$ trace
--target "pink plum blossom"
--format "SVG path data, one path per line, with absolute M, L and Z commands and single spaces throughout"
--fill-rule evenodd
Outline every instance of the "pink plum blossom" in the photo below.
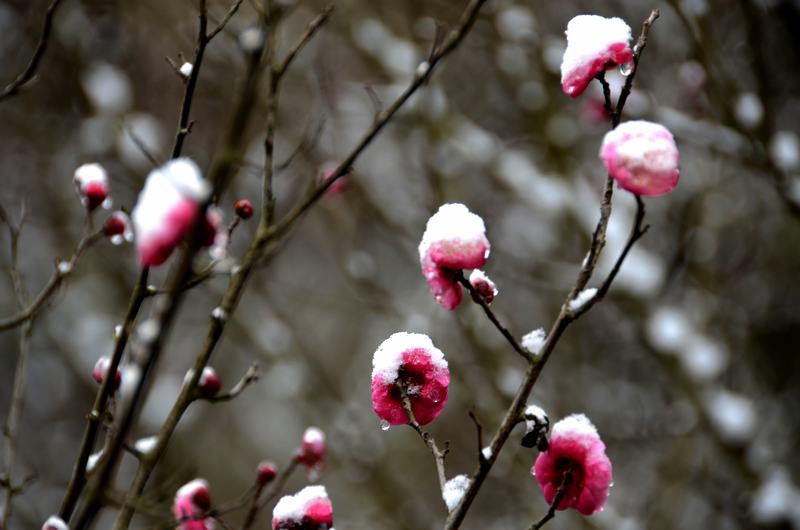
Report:
M 596 75 L 616 65 L 625 64 L 633 59 L 633 53 L 630 47 L 631 28 L 620 18 L 606 18 L 595 15 L 579 15 L 570 20 L 566 29 L 567 45 L 561 66 L 561 80 L 563 91 L 571 97 L 575 98 L 581 95 Z
M 99 163 L 92 163 L 79 166 L 74 172 L 73 181 L 84 206 L 91 212 L 101 205 L 106 201 L 109 192 L 108 181 L 108 176 L 106 170 Z
M 479 268 L 485 264 L 490 252 L 490 245 L 485 234 L 485 227 L 482 219 L 470 211 L 462 204 L 453 203 L 442 205 L 437 212 L 428 220 L 419 249 L 420 262 L 424 276 L 435 299 L 445 309 L 454 310 L 463 298 L 461 288 L 456 279 L 456 275 L 464 268 Z
M 599 153 L 609 173 L 621 187 L 638 195 L 655 196 L 667 193 L 674 189 L 679 179 L 679 153 L 672 134 L 662 125 L 643 120 L 625 122 L 606 134 Z
M 314 475 L 318 473 L 324 468 L 325 464 L 326 447 L 325 442 L 325 435 L 323 431 L 316 427 L 308 427 L 303 433 L 301 446 L 296 452 L 294 458 L 295 461 L 304 465 L 309 473 L 309 474 Z
M 200 209 L 200 203 L 205 200 L 209 192 L 209 188 L 196 164 L 188 158 L 180 158 L 171 161 L 152 171 L 149 175 L 132 214 L 136 235 L 137 248 L 141 265 L 146 267 L 159 265 L 166 261 L 176 246 L 182 241 L 193 224 Z
M 215 527 L 213 518 L 208 517 L 202 517 L 211 509 L 211 500 L 208 482 L 203 479 L 195 479 L 181 487 L 176 493 L 173 506 L 173 514 L 180 530 L 213 530 Z
M 406 390 L 414 417 L 420 425 L 426 425 L 432 421 L 440 414 L 446 403 L 450 376 L 447 363 L 442 352 L 434 346 L 430 338 L 423 334 L 400 332 L 392 335 L 379 346 L 374 355 L 371 387 L 373 408 L 378 416 L 389 425 L 399 425 L 409 423 L 409 418 L 403 406 L 401 386 Z
M 574 414 L 559 421 L 553 427 L 547 450 L 540 453 L 535 462 L 532 472 L 540 487 L 548 504 L 552 503 L 560 487 L 564 487 L 564 494 L 557 507 L 558 511 L 573 508 L 584 515 L 589 515 L 602 509 L 606 501 L 612 479 L 612 465 L 605 453 L 605 446 L 599 436 L 595 427 L 584 414 Z
M 93 379 L 99 384 L 103 384 L 110 367 L 111 359 L 106 356 L 101 356 L 95 364 L 92 374 Z M 114 376 L 114 380 L 111 385 L 111 391 L 116 390 L 119 386 L 121 382 L 121 373 L 118 367 Z
M 317 485 L 306 487 L 294 495 L 288 495 L 281 498 L 273 510 L 272 530 L 333 530 L 333 519 L 332 506 L 325 487 Z

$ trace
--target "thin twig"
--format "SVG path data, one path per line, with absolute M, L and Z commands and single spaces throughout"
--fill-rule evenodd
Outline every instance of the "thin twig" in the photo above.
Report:
M 294 472 L 297 468 L 299 464 L 297 460 L 292 459 L 284 471 L 278 475 L 269 488 L 267 493 L 263 500 L 260 499 L 260 491 L 254 498 L 245 518 L 245 520 L 242 526 L 242 530 L 247 530 L 252 527 L 260 510 L 271 503 L 279 495 Z
M 441 491 L 444 492 L 447 480 L 445 470 L 445 458 L 449 451 L 449 443 L 445 441 L 444 449 L 440 450 L 437 445 L 435 440 L 431 434 L 421 428 L 414 415 L 407 390 L 403 384 L 397 382 L 397 385 L 400 390 L 402 398 L 402 405 L 409 419 L 408 423 L 419 435 L 432 454 L 434 459 Z
M 53 23 L 53 19 L 57 8 L 62 0 L 52 0 L 46 11 L 41 34 L 33 54 L 25 69 L 9 84 L 0 93 L 0 102 L 16 94 L 29 82 L 35 77 L 37 70 L 47 48 Z
M 258 381 L 261 375 L 258 363 L 256 362 L 251 365 L 243 376 L 231 390 L 224 394 L 206 398 L 199 398 L 214 403 L 226 402 L 234 399 L 240 395 L 248 386 Z
M 494 326 L 500 331 L 503 336 L 512 347 L 522 358 L 528 362 L 532 361 L 532 355 L 519 344 L 516 339 L 504 325 L 499 320 L 486 302 L 480 294 L 464 276 L 462 271 L 456 272 L 456 280 L 468 290 L 474 302 L 481 306 L 487 316 Z
M 476 435 L 478 454 L 478 459 L 479 465 L 485 458 L 483 451 L 484 444 L 483 437 L 483 427 L 476 415 L 473 411 L 469 411 L 469 416 L 473 422 L 475 426 L 476 430 Z
M 572 480 L 572 475 L 568 470 L 564 475 L 563 479 L 556 492 L 548 510 L 544 517 L 536 523 L 531 526 L 529 530 L 538 530 L 544 526 L 548 521 L 554 518 L 556 510 L 566 493 L 566 489 L 570 484 Z
M 647 44 L 647 40 L 649 32 L 653 24 L 660 15 L 659 9 L 653 9 L 648 17 L 643 23 L 641 31 L 633 50 L 633 70 L 626 78 L 626 80 L 622 88 L 612 117 L 612 121 L 615 127 L 619 124 L 624 106 L 631 92 L 634 80 L 638 70 L 638 64 L 641 56 Z
M 207 34 L 206 39 L 207 42 L 211 41 L 215 36 L 223 30 L 231 19 L 236 13 L 239 9 L 243 2 L 243 0 L 235 0 L 226 14 L 220 22 L 211 32 Z

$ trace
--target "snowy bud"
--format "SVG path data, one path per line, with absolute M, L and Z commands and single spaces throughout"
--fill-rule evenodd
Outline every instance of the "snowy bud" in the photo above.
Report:
M 114 245 L 118 245 L 126 241 L 129 242 L 133 240 L 133 231 L 130 219 L 126 213 L 122 211 L 115 211 L 107 218 L 103 225 L 103 233 Z
M 288 495 L 281 498 L 273 510 L 272 530 L 333 530 L 333 522 L 332 507 L 325 486 L 307 486 L 295 495 Z
M 294 456 L 295 461 L 304 465 L 309 473 L 309 474 L 314 475 L 318 473 L 324 468 L 326 451 L 325 439 L 325 435 L 323 431 L 316 427 L 308 427 L 303 434 L 301 446 L 296 452 Z
M 458 505 L 461 501 L 466 491 L 472 483 L 467 476 L 468 475 L 460 474 L 447 481 L 442 492 L 442 496 L 448 509 L 448 512 L 452 512 Z
M 268 484 L 274 480 L 277 475 L 277 469 L 276 465 L 271 462 L 263 462 L 258 465 L 257 472 L 257 481 L 260 486 L 264 486 Z
M 203 479 L 196 479 L 181 487 L 177 492 L 174 499 L 173 509 L 173 513 L 180 530 L 213 530 L 214 526 L 214 520 L 210 517 L 202 518 L 211 508 L 211 500 L 208 482 Z
M 101 356 L 95 364 L 92 374 L 93 379 L 99 384 L 103 384 L 105 378 L 107 374 L 112 360 L 106 356 Z M 112 391 L 114 391 L 120 386 L 121 380 L 121 373 L 118 367 L 111 387 Z
M 462 298 L 461 288 L 456 279 L 456 274 L 462 269 L 467 268 L 476 269 L 485 264 L 490 252 L 490 245 L 485 234 L 485 227 L 482 219 L 470 211 L 462 203 L 443 204 L 436 213 L 428 220 L 419 249 L 420 262 L 424 276 L 435 299 L 444 309 L 453 310 L 459 304 Z
M 180 66 L 179 71 L 179 72 L 184 78 L 188 78 L 190 77 L 193 70 L 193 64 L 189 62 L 185 62 Z
M 74 171 L 73 181 L 77 191 L 84 205 L 88 211 L 92 211 L 103 204 L 106 200 L 108 196 L 108 177 L 104 167 L 97 163 L 83 164 Z
M 408 423 L 409 419 L 403 405 L 402 387 L 408 397 L 414 417 L 420 425 L 426 425 L 432 421 L 440 414 L 446 403 L 450 376 L 447 363 L 442 352 L 434 346 L 430 338 L 423 334 L 400 332 L 392 335 L 379 346 L 374 355 L 371 389 L 373 409 L 380 418 L 390 425 L 399 425 Z
M 197 389 L 202 396 L 208 398 L 214 397 L 220 390 L 222 385 L 220 377 L 212 367 L 205 366 L 198 381 Z
M 541 450 L 547 450 L 547 442 L 546 435 L 549 428 L 549 419 L 544 410 L 537 406 L 533 405 L 529 405 L 522 414 L 526 425 L 526 432 L 521 441 L 521 445 L 528 448 L 537 447 Z
M 563 91 L 573 99 L 583 93 L 594 77 L 609 68 L 627 63 L 633 59 L 633 52 L 630 47 L 631 28 L 620 18 L 606 18 L 595 15 L 579 15 L 570 20 L 566 29 L 567 45 L 561 66 L 561 80 Z
M 241 219 L 246 220 L 252 217 L 254 211 L 252 204 L 249 200 L 245 199 L 240 199 L 235 202 L 233 206 L 235 214 Z
M 42 530 L 69 530 L 68 526 L 59 516 L 53 515 L 48 518 L 42 527 Z
M 584 515 L 589 515 L 602 509 L 607 499 L 612 479 L 612 465 L 605 452 L 605 446 L 592 423 L 582 414 L 574 414 L 561 420 L 554 425 L 547 450 L 539 453 L 531 472 L 540 486 L 547 503 L 551 504 L 560 488 L 564 488 L 564 493 L 556 509 L 561 510 L 573 508 Z
M 188 158 L 179 158 L 169 162 L 151 172 L 133 210 L 132 216 L 136 235 L 136 243 L 141 265 L 147 267 L 159 265 L 165 262 L 177 245 L 182 241 L 194 222 L 199 210 L 199 204 L 208 197 L 209 187 L 196 164 Z
M 658 196 L 672 191 L 678 183 L 679 175 L 679 153 L 672 134 L 662 125 L 642 120 L 636 120 L 623 123 L 605 135 L 599 154 L 609 173 L 621 187 L 637 195 Z
M 485 273 L 485 272 L 479 269 L 474 269 L 470 275 L 469 280 L 470 284 L 474 288 L 487 304 L 491 303 L 497 295 L 498 291 L 494 283 Z

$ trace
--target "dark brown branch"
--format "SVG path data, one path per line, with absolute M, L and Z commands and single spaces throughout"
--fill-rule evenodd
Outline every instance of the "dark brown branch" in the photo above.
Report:
M 647 40 L 649 32 L 653 24 L 660 15 L 659 9 L 653 9 L 648 17 L 643 23 L 641 31 L 633 50 L 633 70 L 627 77 L 619 96 L 612 118 L 614 128 L 619 124 L 624 106 L 631 92 L 634 80 L 638 70 L 638 64 L 644 49 L 647 44 Z
M 28 83 L 35 77 L 37 70 L 47 48 L 53 23 L 55 12 L 62 0 L 52 0 L 46 11 L 41 34 L 33 54 L 25 69 L 18 75 L 16 79 L 6 86 L 0 93 L 0 102 L 16 94 Z
M 462 271 L 458 271 L 456 275 L 456 280 L 468 290 L 474 302 L 481 306 L 487 316 L 494 326 L 500 331 L 503 336 L 516 352 L 524 359 L 530 363 L 533 359 L 532 355 L 519 344 L 516 339 L 504 325 L 498 319 L 484 299 L 464 276 Z
M 216 27 L 206 36 L 206 41 L 209 42 L 219 33 L 223 30 L 231 19 L 236 13 L 239 9 L 243 2 L 243 0 L 235 0 L 226 14 Z
M 483 427 L 476 415 L 473 411 L 469 411 L 469 416 L 473 422 L 475 426 L 476 430 L 476 435 L 478 454 L 478 459 L 479 465 L 485 458 L 483 451 L 484 444 L 483 437 Z
M 633 245 L 646 231 L 646 227 L 642 227 L 644 215 L 644 205 L 637 195 L 637 213 L 631 235 L 611 272 L 593 298 L 582 306 L 574 310 L 569 309 L 569 304 L 582 289 L 591 277 L 600 248 L 600 242 L 605 236 L 605 230 L 610 212 L 610 184 L 607 180 L 606 192 L 601 207 L 601 217 L 591 243 L 590 252 L 585 259 L 576 284 L 564 302 L 558 316 L 553 324 L 541 349 L 538 360 L 529 365 L 522 383 L 506 413 L 491 442 L 491 453 L 487 459 L 481 461 L 471 476 L 470 484 L 456 508 L 450 512 L 444 526 L 444 530 L 454 530 L 460 527 L 477 494 L 522 414 L 537 380 L 563 334 L 571 323 L 587 311 L 608 292 L 623 262 Z M 640 37 L 635 56 L 638 61 L 646 41 L 646 36 L 652 23 L 658 15 L 658 11 L 653 11 L 643 27 L 644 38 Z M 620 111 L 624 106 L 624 98 L 616 106 Z M 606 195 L 608 199 L 607 214 L 605 209 Z

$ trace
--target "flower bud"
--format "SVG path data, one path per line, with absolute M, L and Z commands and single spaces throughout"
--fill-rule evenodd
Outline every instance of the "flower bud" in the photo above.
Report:
M 133 232 L 130 219 L 126 213 L 122 211 L 115 211 L 107 218 L 103 225 L 103 234 L 108 237 L 112 244 L 119 245 L 125 241 L 129 242 L 133 240 Z
M 197 388 L 199 392 L 203 397 L 208 398 L 214 397 L 220 390 L 222 385 L 221 379 L 213 368 L 207 365 L 203 370 L 199 379 Z
M 214 530 L 214 520 L 210 517 L 203 517 L 211 508 L 211 500 L 208 482 L 203 479 L 196 479 L 181 487 L 177 492 L 174 499 L 173 508 L 173 514 L 180 530 Z
M 309 486 L 294 495 L 283 496 L 276 505 L 273 511 L 272 530 L 333 530 L 333 522 L 332 506 L 325 487 L 319 486 Z
M 108 177 L 104 168 L 99 163 L 92 163 L 79 166 L 74 172 L 73 181 L 77 191 L 84 205 L 89 212 L 93 211 L 104 203 L 108 196 Z
M 264 486 L 268 484 L 274 480 L 277 475 L 277 469 L 276 465 L 271 462 L 263 462 L 258 465 L 257 474 L 257 481 L 260 486 Z
M 98 384 L 102 385 L 110 367 L 111 359 L 106 356 L 101 356 L 95 364 L 92 374 L 92 376 Z M 117 368 L 114 378 L 114 380 L 111 385 L 111 390 L 114 391 L 120 386 L 122 376 L 121 375 L 121 371 Z
M 469 280 L 470 284 L 486 303 L 490 305 L 498 293 L 498 291 L 493 281 L 480 269 L 474 269 L 470 275 Z
M 246 220 L 252 217 L 254 211 L 252 204 L 249 200 L 245 199 L 239 199 L 234 203 L 233 207 L 236 215 L 241 219 Z

